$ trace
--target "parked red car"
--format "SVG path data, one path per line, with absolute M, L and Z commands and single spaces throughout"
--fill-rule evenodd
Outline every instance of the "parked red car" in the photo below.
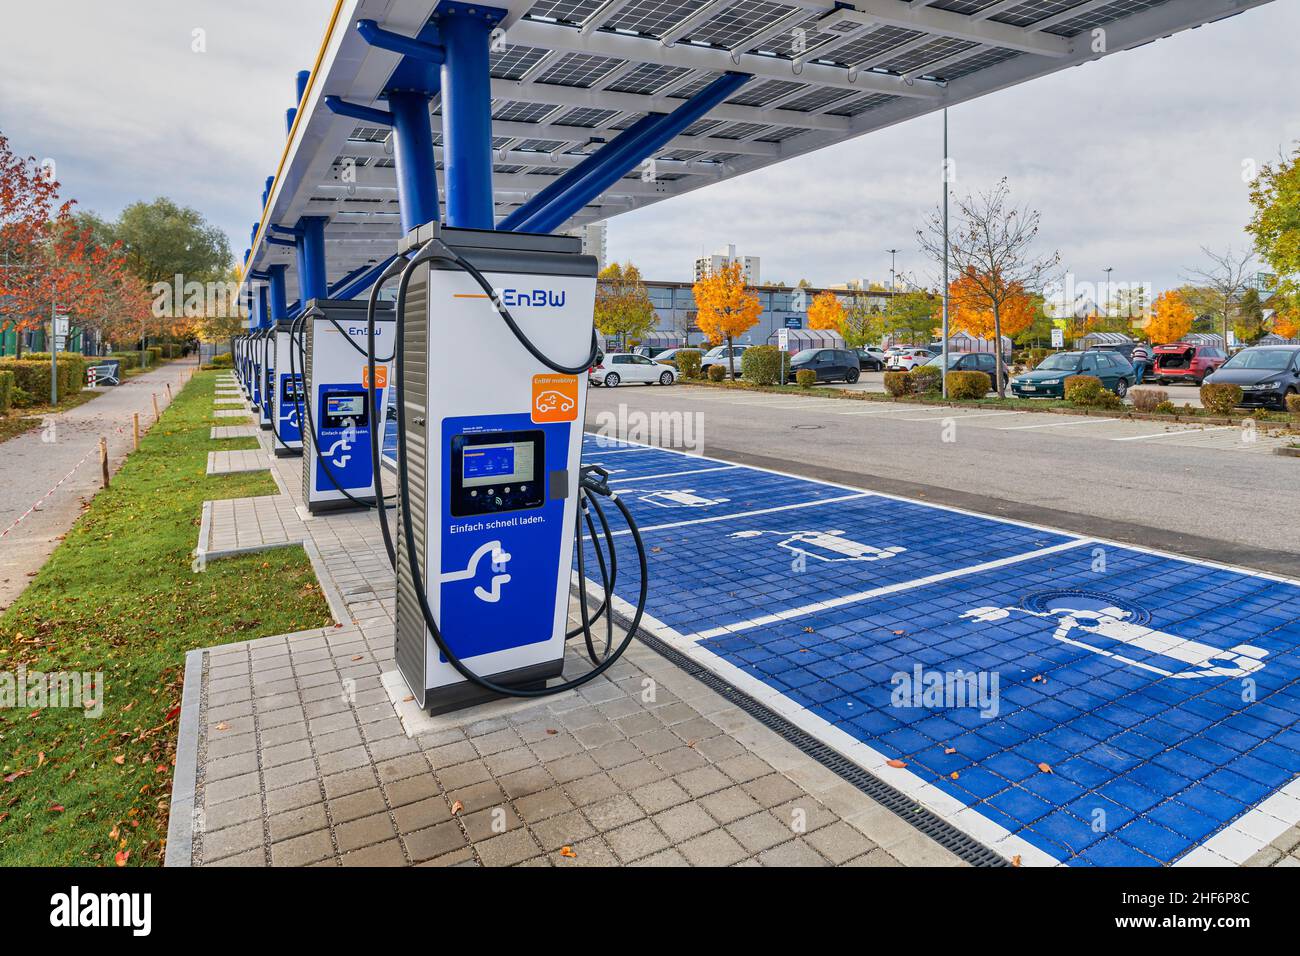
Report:
M 1193 382 L 1199 385 L 1210 374 L 1219 368 L 1228 358 L 1223 350 L 1215 347 L 1181 342 L 1156 346 L 1154 350 L 1153 366 L 1148 375 L 1153 376 L 1159 385 L 1171 382 Z

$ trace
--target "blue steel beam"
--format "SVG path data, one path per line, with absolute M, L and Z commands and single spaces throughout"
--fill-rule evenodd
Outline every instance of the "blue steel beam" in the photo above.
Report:
M 267 268 L 269 288 L 270 311 L 272 322 L 288 318 L 286 275 L 287 271 L 287 265 L 280 263 L 271 265 Z
M 443 116 L 444 160 L 448 225 L 489 230 L 494 228 L 494 215 L 491 111 L 490 32 L 505 14 L 502 10 L 456 2 L 442 2 L 434 13 L 446 53 L 442 68 L 441 103 Z
M 370 265 L 363 265 L 353 270 L 341 278 L 337 282 L 330 284 L 327 294 L 327 298 L 337 298 L 337 292 L 345 287 L 355 279 L 371 269 Z
M 392 114 L 383 110 L 349 102 L 337 96 L 327 96 L 324 101 L 327 108 L 336 114 L 361 121 L 373 125 L 391 126 L 393 122 Z
M 309 216 L 301 218 L 298 222 L 298 227 L 302 233 L 298 243 L 299 285 L 301 302 L 327 297 L 326 260 L 326 252 L 324 238 L 324 227 L 328 221 L 326 217 Z
M 296 98 L 295 103 L 300 106 L 306 91 L 311 75 L 311 70 L 301 70 L 296 75 L 295 80 Z
M 713 81 L 671 113 L 658 116 L 653 123 L 643 127 L 638 123 L 594 154 L 590 158 L 560 177 L 560 181 L 547 188 L 554 192 L 545 204 L 526 217 L 513 214 L 502 223 L 502 229 L 548 233 L 557 228 L 639 164 L 715 107 L 731 97 L 752 77 L 749 73 L 728 72 Z
M 398 256 L 392 256 L 369 268 L 366 272 L 349 283 L 331 292 L 331 297 L 337 299 L 352 299 L 369 289 L 382 273 Z
M 412 38 L 381 28 L 375 20 L 364 19 L 357 22 L 356 28 L 364 40 L 370 45 L 435 64 L 441 65 L 445 59 L 445 51 L 442 46 L 416 38 Z

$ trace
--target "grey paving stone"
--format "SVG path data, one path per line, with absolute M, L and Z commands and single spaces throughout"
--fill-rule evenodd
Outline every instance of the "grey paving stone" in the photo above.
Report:
M 314 761 L 309 759 L 263 771 L 263 779 L 265 788 L 269 791 L 296 784 L 316 781 L 318 775 Z M 318 784 L 315 789 L 320 790 Z
M 378 844 L 342 854 L 340 861 L 345 866 L 372 867 L 402 867 L 408 865 L 400 840 L 394 839 Z
M 718 827 L 718 825 L 708 813 L 694 803 L 685 803 L 653 815 L 651 818 L 675 846 L 693 837 Z
M 668 774 L 648 760 L 641 759 L 609 770 L 609 775 L 622 789 L 629 790 L 666 778 Z
M 647 813 L 654 814 L 689 800 L 690 796 L 681 786 L 671 779 L 663 779 L 638 787 L 629 794 Z
M 346 852 L 393 839 L 396 835 L 393 823 L 386 811 L 338 824 L 334 828 L 334 836 L 340 852 Z
M 676 847 L 693 866 L 729 866 L 744 859 L 748 854 L 744 847 L 723 829 L 715 829 L 681 843 Z
M 807 843 L 829 860 L 833 864 L 837 865 L 864 854 L 875 848 L 875 844 L 870 841 L 857 830 L 842 821 L 836 821 L 805 836 Z
M 431 775 L 417 775 L 388 783 L 384 785 L 384 791 L 387 795 L 390 803 L 394 808 L 435 796 L 441 793 L 435 778 Z
M 776 772 L 757 778 L 742 785 L 745 791 L 765 807 L 771 808 L 806 795 L 801 789 L 781 774 Z
M 475 845 L 475 849 L 483 864 L 489 866 L 506 866 L 515 865 L 533 857 L 538 856 L 543 852 L 540 847 L 533 839 L 528 830 L 522 828 L 481 841 Z
M 548 851 L 554 851 L 566 845 L 575 845 L 595 835 L 595 830 L 581 812 L 575 810 L 554 816 L 529 825 L 530 829 L 542 847 Z
M 272 866 L 301 866 L 333 857 L 334 851 L 328 830 L 321 830 L 315 832 L 295 837 L 271 845 Z
M 694 797 L 699 797 L 721 790 L 730 786 L 732 782 L 728 777 L 716 768 L 710 765 L 706 765 L 686 772 L 676 774 L 674 779 L 689 793 Z
M 558 783 L 565 784 L 598 772 L 600 768 L 588 754 L 582 753 L 563 757 L 546 763 L 546 769 Z
M 450 806 L 442 796 L 434 796 L 420 801 L 393 808 L 392 814 L 400 833 L 407 833 L 416 831 L 451 820 Z
M 443 790 L 454 790 L 491 780 L 492 774 L 481 760 L 472 760 L 436 772 L 436 778 Z
M 651 820 L 645 818 L 609 832 L 605 834 L 605 840 L 622 863 L 629 863 L 669 847 L 667 839 Z
M 640 867 L 687 867 L 689 863 L 676 848 L 670 848 L 629 865 Z
M 760 804 L 738 786 L 731 786 L 700 798 L 699 802 L 719 823 L 726 824 L 752 814 L 759 812 L 763 809 Z
M 222 858 L 263 846 L 264 836 L 261 818 L 209 833 L 204 834 L 203 851 L 205 860 L 218 860 Z
M 442 856 L 465 846 L 466 840 L 457 821 L 449 821 L 440 824 L 403 835 L 401 839 L 412 862 L 420 862 Z
M 521 817 L 528 823 L 534 823 L 573 809 L 574 804 L 560 787 L 552 787 L 515 799 L 514 803 Z
M 595 828 L 599 831 L 612 830 L 643 817 L 645 812 L 630 796 L 620 793 L 609 798 L 584 807 L 584 812 Z
M 819 867 L 828 865 L 826 860 L 806 843 L 800 840 L 793 840 L 763 852 L 757 857 L 763 865 L 785 867 Z
M 279 814 L 272 815 L 269 820 L 270 837 L 273 843 L 293 837 L 323 829 L 328 825 L 323 804 L 309 804 L 302 807 Z
M 757 853 L 794 838 L 795 834 L 790 828 L 781 824 L 770 812 L 761 812 L 729 823 L 725 828 L 750 853 Z
M 383 794 L 379 788 L 356 792 L 328 802 L 329 815 L 337 825 L 387 810 Z
M 602 801 L 620 793 L 620 789 L 606 773 L 598 773 L 564 784 L 564 791 L 577 806 L 584 807 Z

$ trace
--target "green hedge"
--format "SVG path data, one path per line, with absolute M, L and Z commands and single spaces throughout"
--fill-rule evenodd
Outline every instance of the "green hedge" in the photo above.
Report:
M 145 349 L 149 355 L 149 363 L 150 367 L 154 367 L 161 363 L 163 353 L 161 346 L 152 346 Z
M 1228 416 L 1233 414 L 1236 408 L 1243 401 L 1243 390 L 1239 385 L 1224 383 L 1203 384 L 1200 388 L 1200 397 L 1203 406 L 1212 414 Z
M 12 371 L 4 370 L 0 372 L 0 414 L 7 413 L 12 406 L 13 396 L 15 385 L 15 377 Z
M 1117 408 L 1124 406 L 1122 400 L 1114 393 L 1105 388 L 1099 377 L 1088 375 L 1072 375 L 1065 378 L 1063 391 L 1066 401 L 1081 407 Z
M 678 369 L 682 378 L 691 379 L 699 379 L 701 363 L 703 353 L 701 349 L 681 349 L 675 354 L 674 363 Z
M 903 371 L 887 371 L 884 375 L 884 386 L 889 395 L 896 397 L 902 397 L 910 392 L 912 383 L 908 373 Z
M 775 385 L 780 382 L 783 362 L 783 354 L 776 346 L 768 345 L 751 346 L 743 352 L 741 358 L 741 375 L 746 381 L 765 386 Z
M 802 388 L 808 389 L 815 385 L 817 380 L 816 371 L 812 369 L 802 368 L 796 372 L 796 383 Z
M 124 372 L 130 369 L 136 369 L 141 367 L 141 353 L 138 351 L 119 351 L 111 353 L 111 357 L 118 359 Z
M 222 369 L 228 369 L 233 367 L 233 355 L 227 352 L 213 356 L 210 362 L 206 367 Z
M 728 371 L 727 367 L 720 364 L 714 364 L 709 367 L 708 375 L 709 380 L 713 382 L 722 382 Z
M 21 359 L 0 359 L 0 368 L 12 372 L 14 379 L 13 388 L 28 392 L 36 402 L 46 401 L 50 391 L 50 353 L 28 353 Z M 60 399 L 80 391 L 85 386 L 85 370 L 88 363 L 86 358 L 78 353 L 60 353 L 57 364 L 58 374 L 57 384 Z
M 911 390 L 915 393 L 920 394 L 934 392 L 940 392 L 942 388 L 942 374 L 939 366 L 922 365 L 914 368 L 908 373 L 911 384 Z
M 950 371 L 947 377 L 949 398 L 956 400 L 983 399 L 992 390 L 992 380 L 987 373 L 980 371 Z

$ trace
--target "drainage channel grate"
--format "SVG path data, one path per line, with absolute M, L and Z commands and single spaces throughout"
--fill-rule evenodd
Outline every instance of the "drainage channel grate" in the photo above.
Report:
M 752 717 L 828 769 L 832 771 L 937 843 L 973 866 L 990 867 L 1008 867 L 1009 863 L 992 850 L 925 808 L 903 793 L 875 776 L 783 717 L 777 714 L 714 673 L 641 628 L 636 638 L 687 673 L 742 709 Z M 632 622 L 616 612 L 612 617 L 625 631 Z

